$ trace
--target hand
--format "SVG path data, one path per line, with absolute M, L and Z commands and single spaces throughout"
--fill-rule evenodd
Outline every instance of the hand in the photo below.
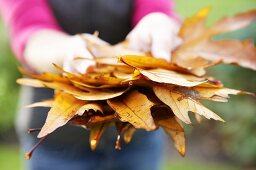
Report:
M 85 73 L 88 67 L 96 63 L 92 60 L 93 58 L 92 54 L 87 50 L 85 41 L 78 35 L 72 36 L 62 33 L 50 30 L 41 30 L 43 31 L 36 32 L 29 40 L 26 46 L 24 54 L 26 60 L 29 66 L 33 69 L 38 72 L 56 72 L 52 64 L 53 63 L 58 65 L 63 66 L 64 70 L 75 73 Z M 89 60 L 74 60 L 76 57 L 88 59 Z M 86 36 L 93 36 L 91 35 L 83 35 Z
M 128 33 L 127 39 L 129 42 L 129 47 L 134 50 L 145 52 L 151 52 L 154 57 L 158 58 L 162 58 L 168 61 L 172 60 L 171 59 L 171 51 L 181 44 L 182 40 L 177 36 L 177 34 L 179 30 L 179 25 L 177 22 L 170 18 L 166 15 L 162 13 L 152 13 L 145 16 L 129 34 Z

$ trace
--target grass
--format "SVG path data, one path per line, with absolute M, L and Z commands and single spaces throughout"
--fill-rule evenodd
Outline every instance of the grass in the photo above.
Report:
M 4 145 L 0 145 L 0 169 L 3 170 L 19 170 L 21 167 L 20 155 L 19 150 L 17 146 Z
M 237 168 L 230 165 L 215 164 L 211 163 L 212 164 L 206 164 L 205 162 L 201 163 L 203 162 L 185 161 L 187 162 L 179 161 L 175 161 L 171 160 L 173 161 L 165 161 L 164 165 L 162 170 L 206 170 L 204 169 L 211 170 L 217 170 L 215 169 L 222 170 L 238 170 Z M 21 159 L 20 161 L 21 155 L 17 146 L 1 145 L 0 146 L 0 169 L 3 170 L 20 170 L 21 168 Z

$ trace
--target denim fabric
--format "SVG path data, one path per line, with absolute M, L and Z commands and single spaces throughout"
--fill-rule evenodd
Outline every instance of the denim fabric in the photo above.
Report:
M 114 128 L 109 128 L 102 138 L 96 150 L 92 151 L 90 150 L 88 137 L 89 135 L 89 131 L 85 129 L 68 125 L 69 126 L 64 127 L 56 132 L 37 148 L 33 154 L 31 160 L 25 162 L 28 170 L 159 170 L 163 154 L 163 141 L 162 143 L 163 136 L 161 131 L 147 132 L 141 130 L 136 132 L 133 139 L 130 144 L 126 144 L 122 143 L 122 148 L 120 151 L 114 149 L 116 134 Z M 54 136 L 65 135 L 65 130 L 68 130 L 72 129 L 75 133 L 81 133 L 81 139 L 72 138 L 72 135 L 67 137 L 68 141 L 56 143 L 48 142 L 54 140 Z M 21 143 L 23 147 L 24 151 L 28 151 L 37 141 L 36 134 L 32 135 L 24 135 L 21 139 Z

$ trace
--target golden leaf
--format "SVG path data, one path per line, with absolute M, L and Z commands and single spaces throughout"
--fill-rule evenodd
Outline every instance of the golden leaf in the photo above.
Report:
M 140 56 L 130 55 L 120 56 L 120 61 L 121 61 L 126 64 L 133 67 L 137 68 L 146 69 L 161 68 L 171 70 L 180 70 L 177 66 L 172 63 L 168 63 L 166 60 L 152 57 L 153 56 Z
M 109 125 L 109 123 L 101 123 L 103 124 L 96 125 L 92 127 L 91 126 L 90 135 L 90 139 L 89 137 L 90 145 L 92 150 L 95 150 L 103 133 Z
M 99 112 L 103 113 L 103 110 L 100 104 L 98 103 L 87 103 L 81 107 L 77 112 L 77 116 L 78 115 L 82 116 L 85 111 L 93 110 L 95 112 L 99 111 Z
M 155 82 L 162 83 L 172 84 L 181 86 L 192 87 L 203 83 L 207 81 L 203 78 L 196 77 L 191 75 L 188 75 L 184 74 L 169 70 L 161 69 L 157 69 L 145 70 L 139 69 L 140 73 L 149 79 Z
M 188 113 L 190 111 L 203 116 L 207 118 L 208 119 L 212 119 L 221 121 L 225 121 L 223 119 L 210 110 L 206 108 L 200 103 L 195 99 L 189 97 L 191 96 L 183 96 L 176 91 L 166 88 L 167 87 L 157 86 L 156 85 L 152 87 L 156 95 L 160 100 L 171 108 L 173 112 L 179 119 L 188 124 L 190 124 L 191 123 Z
M 23 79 L 19 79 L 16 81 L 20 84 L 35 87 L 46 87 L 51 88 L 57 90 L 61 90 L 69 94 L 70 94 L 74 95 L 77 99 L 90 101 L 103 100 L 104 100 L 116 97 L 122 95 L 127 89 L 122 88 L 116 89 L 91 89 L 89 88 L 81 90 L 81 89 L 75 87 L 68 84 L 64 84 L 59 82 L 42 82 L 44 81 L 30 79 L 22 78 Z
M 75 116 L 80 107 L 81 107 L 86 103 L 83 101 L 79 100 L 75 98 L 71 95 L 66 93 L 60 92 L 61 93 L 57 94 L 54 100 L 54 102 L 52 107 L 48 113 L 46 121 L 39 134 L 38 133 L 38 138 L 41 138 L 52 132 L 58 128 L 64 125 L 71 119 Z
M 154 130 L 156 128 L 150 109 L 150 108 L 155 104 L 148 100 L 148 98 L 144 95 L 142 94 L 137 91 L 131 91 L 130 93 L 120 98 L 111 99 L 107 101 L 110 107 L 115 110 L 118 115 L 119 116 L 121 121 L 130 123 L 136 128 L 142 128 L 148 131 Z
M 163 128 L 167 135 L 173 140 L 175 148 L 176 148 L 179 153 L 183 156 L 185 156 L 185 138 L 183 126 L 176 120 L 175 116 L 172 116 L 172 117 L 158 121 L 157 120 L 157 125 L 158 125 Z
M 125 128 L 123 137 L 126 144 L 130 143 L 134 134 L 136 130 L 136 128 L 135 128 L 131 125 L 129 125 L 129 126 Z

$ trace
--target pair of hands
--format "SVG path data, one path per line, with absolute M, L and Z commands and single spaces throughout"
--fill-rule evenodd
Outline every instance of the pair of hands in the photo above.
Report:
M 24 54 L 28 65 L 33 69 L 39 72 L 54 72 L 54 70 L 51 63 L 62 65 L 65 70 L 71 72 L 85 73 L 88 67 L 95 64 L 93 60 L 72 60 L 76 57 L 87 58 L 92 59 L 93 57 L 91 53 L 87 50 L 86 46 L 86 42 L 79 36 L 71 36 L 61 33 L 55 31 L 47 30 L 43 30 L 36 33 L 30 38 L 25 50 Z M 181 40 L 177 35 L 179 30 L 179 26 L 176 21 L 173 20 L 166 15 L 161 13 L 152 13 L 145 16 L 129 34 L 126 38 L 129 43 L 129 48 L 136 51 L 147 52 L 151 52 L 154 57 L 163 59 L 170 61 L 171 57 L 170 55 L 172 50 L 178 46 L 181 42 Z M 96 38 L 92 35 L 88 34 L 83 34 L 83 36 L 93 39 L 98 43 L 106 44 L 106 42 Z

